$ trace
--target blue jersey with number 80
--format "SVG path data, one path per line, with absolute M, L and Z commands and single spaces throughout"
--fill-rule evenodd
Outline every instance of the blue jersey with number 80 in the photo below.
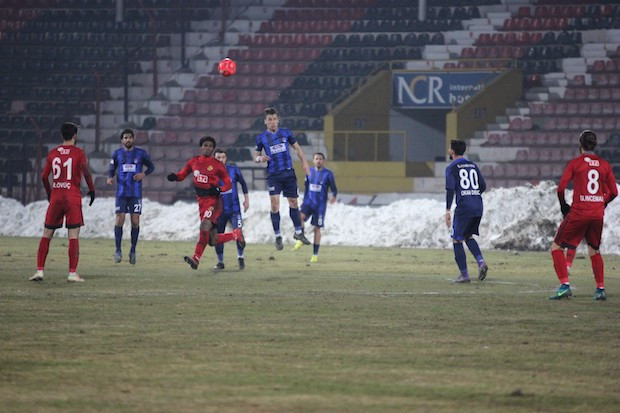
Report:
M 466 217 L 473 217 L 482 216 L 483 212 L 483 203 L 481 195 L 486 189 L 485 181 L 476 164 L 464 158 L 458 158 L 451 163 L 446 169 L 446 189 L 454 191 L 456 195 L 456 204 L 455 215 Z

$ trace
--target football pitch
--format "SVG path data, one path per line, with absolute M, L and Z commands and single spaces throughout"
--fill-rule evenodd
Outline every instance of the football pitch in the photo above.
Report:
M 214 272 L 214 251 L 208 247 L 198 270 L 193 271 L 181 258 L 193 252 L 194 243 L 140 241 L 136 266 L 127 263 L 128 241 L 124 240 L 124 261 L 118 265 L 113 262 L 114 240 L 81 239 L 79 272 L 87 281 L 81 285 L 67 283 L 67 239 L 55 238 L 51 245 L 43 283 L 26 281 L 34 273 L 38 238 L 0 238 L 0 404 L 2 412 L 398 412 L 573 411 L 620 412 L 620 256 L 605 255 L 607 302 L 591 301 L 594 288 L 589 259 L 578 254 L 571 277 L 575 298 L 555 302 L 546 299 L 558 285 L 549 253 L 485 252 L 490 268 L 486 282 L 463 285 L 451 283 L 457 272 L 452 250 L 435 250 L 322 246 L 318 263 L 310 265 L 311 246 L 297 251 L 276 251 L 272 245 L 247 245 L 245 270 L 237 270 L 235 245 L 226 244 L 226 270 Z M 470 269 L 475 265 L 468 254 Z

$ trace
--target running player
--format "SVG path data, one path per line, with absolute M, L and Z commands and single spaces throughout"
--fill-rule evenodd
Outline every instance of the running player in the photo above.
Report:
M 44 169 L 41 176 L 48 198 L 49 202 L 45 220 L 43 234 L 39 244 L 37 255 L 37 272 L 28 280 L 33 281 L 42 281 L 44 277 L 44 268 L 49 249 L 49 245 L 56 229 L 60 228 L 64 221 L 68 232 L 69 244 L 68 248 L 69 262 L 69 273 L 66 281 L 73 282 L 81 282 L 85 280 L 79 276 L 76 271 L 79 259 L 79 234 L 83 221 L 80 183 L 83 175 L 89 189 L 90 202 L 89 207 L 95 200 L 95 191 L 91 173 L 89 169 L 86 156 L 82 149 L 75 146 L 78 138 L 78 126 L 70 122 L 64 122 L 60 129 L 64 143 L 49 152 Z M 49 173 L 53 173 L 51 187 L 49 181 Z
M 123 147 L 114 151 L 109 167 L 107 184 L 112 185 L 114 181 L 114 176 L 117 170 L 117 184 L 115 208 L 116 218 L 114 231 L 116 247 L 115 256 L 115 262 L 119 263 L 122 259 L 121 242 L 126 214 L 130 213 L 131 225 L 131 247 L 129 255 L 129 263 L 136 265 L 136 247 L 138 240 L 140 220 L 142 209 L 142 183 L 145 176 L 151 174 L 154 170 L 154 166 L 147 152 L 140 148 L 135 147 L 135 137 L 132 129 L 124 129 L 119 136 Z M 146 166 L 145 172 L 142 167 Z
M 453 161 L 446 169 L 446 207 L 445 222 L 448 227 L 452 226 L 453 249 L 456 261 L 461 275 L 453 282 L 460 283 L 470 283 L 470 278 L 468 273 L 466 256 L 463 245 L 464 240 L 468 247 L 478 263 L 478 280 L 483 281 L 486 277 L 488 268 L 478 244 L 472 235 L 479 235 L 479 226 L 483 212 L 483 201 L 481 195 L 485 190 L 486 186 L 484 178 L 476 164 L 468 160 L 463 156 L 466 150 L 466 143 L 461 140 L 452 140 L 449 155 Z M 456 207 L 454 213 L 454 223 L 451 222 L 451 206 L 456 193 Z
M 313 160 L 314 167 L 310 168 L 310 173 L 305 179 L 305 189 L 303 202 L 300 211 L 302 222 L 304 222 L 311 217 L 311 223 L 314 227 L 313 254 L 309 262 L 318 263 L 318 253 L 320 245 L 321 235 L 321 229 L 324 225 L 324 220 L 328 201 L 332 204 L 336 201 L 337 193 L 337 189 L 333 172 L 324 166 L 325 157 L 323 153 L 314 153 Z M 299 249 L 304 243 L 299 239 L 293 248 L 293 252 Z M 328 190 L 331 190 L 332 196 L 328 198 Z
M 298 188 L 297 181 L 291 158 L 289 146 L 292 146 L 301 162 L 307 176 L 311 172 L 304 153 L 301 147 L 294 137 L 289 128 L 279 128 L 279 118 L 275 108 L 266 108 L 264 114 L 264 122 L 267 128 L 264 132 L 257 136 L 254 156 L 256 163 L 267 162 L 267 181 L 271 204 L 271 219 L 276 239 L 275 243 L 276 249 L 283 250 L 282 237 L 280 231 L 280 215 L 279 210 L 281 193 L 288 199 L 289 207 L 289 213 L 295 229 L 294 239 L 300 240 L 307 245 L 311 243 L 304 235 L 298 205 Z M 266 155 L 261 155 L 264 149 Z
M 228 191 L 232 188 L 231 181 L 223 164 L 212 157 L 216 144 L 215 139 L 210 136 L 205 136 L 199 140 L 201 155 L 189 159 L 183 169 L 176 173 L 171 173 L 166 177 L 169 182 L 182 181 L 191 174 L 193 178 L 193 183 L 199 207 L 200 227 L 200 233 L 193 257 L 185 256 L 184 259 L 193 270 L 197 269 L 201 257 L 207 245 L 214 246 L 218 243 L 222 243 L 235 240 L 245 247 L 245 242 L 240 228 L 235 228 L 232 233 L 217 234 L 217 220 L 222 211 L 222 202 L 219 193 Z M 220 181 L 224 182 L 223 187 L 219 186 Z
M 245 180 L 238 166 L 232 163 L 227 163 L 227 152 L 223 149 L 215 149 L 215 158 L 225 166 L 233 187 L 229 190 L 221 193 L 221 198 L 223 206 L 223 211 L 218 219 L 217 224 L 218 234 L 224 233 L 228 222 L 230 222 L 232 228 L 237 228 L 241 231 L 243 226 L 238 194 L 237 184 L 240 184 L 244 195 L 243 212 L 247 211 L 249 207 L 249 201 L 248 188 Z M 214 268 L 217 269 L 224 269 L 224 245 L 218 242 L 215 246 L 218 261 Z M 238 260 L 239 269 L 244 269 L 245 265 L 244 258 L 244 247 L 241 243 L 237 242 Z
M 604 265 L 600 249 L 602 234 L 605 208 L 618 194 L 615 178 L 610 164 L 606 161 L 593 153 L 597 143 L 596 134 L 590 130 L 586 130 L 581 133 L 579 140 L 579 146 L 581 155 L 568 162 L 557 189 L 560 206 L 564 218 L 559 227 L 551 247 L 551 253 L 556 274 L 561 284 L 555 293 L 548 299 L 557 300 L 572 296 L 572 291 L 570 287 L 564 248 L 575 249 L 581 240 L 585 238 L 587 245 L 596 284 L 596 289 L 593 296 L 593 300 L 606 300 L 604 280 Z M 571 181 L 573 182 L 573 200 L 572 205 L 568 205 L 565 199 L 565 190 Z

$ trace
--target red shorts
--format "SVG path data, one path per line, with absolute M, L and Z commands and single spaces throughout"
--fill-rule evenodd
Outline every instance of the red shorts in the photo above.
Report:
M 81 197 L 77 197 L 68 199 L 64 197 L 59 197 L 55 198 L 52 198 L 48 207 L 44 224 L 45 228 L 52 229 L 57 229 L 61 227 L 64 219 L 66 228 L 77 228 L 84 225 L 82 211 L 82 201 Z
M 216 197 L 211 196 L 207 197 L 201 197 L 197 198 L 199 207 L 200 220 L 208 219 L 210 221 L 215 225 L 217 225 L 217 221 L 222 212 L 222 206 L 221 197 Z
M 600 247 L 603 225 L 603 218 L 575 218 L 569 213 L 564 219 L 557 231 L 554 242 L 562 247 L 574 249 L 578 246 L 581 240 L 585 237 L 586 243 L 597 251 Z

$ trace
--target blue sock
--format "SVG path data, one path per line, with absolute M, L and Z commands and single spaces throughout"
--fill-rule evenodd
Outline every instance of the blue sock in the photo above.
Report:
M 121 226 L 115 226 L 114 229 L 116 247 L 116 251 L 119 252 L 121 251 L 121 244 L 123 232 L 123 227 Z
M 483 265 L 484 261 L 481 251 L 477 242 L 475 239 L 472 238 L 465 241 L 470 251 L 474 256 L 478 264 L 479 265 Z
M 289 214 L 292 220 L 296 232 L 300 232 L 302 231 L 302 227 L 300 215 L 299 210 L 298 208 L 290 208 L 289 210 Z
M 223 260 L 224 245 L 223 243 L 219 243 L 215 245 L 215 249 L 218 259 L 218 261 L 222 262 Z
M 280 234 L 280 213 L 278 212 L 275 213 L 271 212 L 270 214 L 273 228 L 276 235 Z
M 238 257 L 243 257 L 244 249 L 239 246 L 239 244 L 237 244 Z
M 131 230 L 131 248 L 130 252 L 135 253 L 136 247 L 138 240 L 139 231 L 139 227 L 132 227 Z
M 319 250 L 320 246 L 320 244 L 313 244 L 313 253 L 314 255 L 318 255 Z
M 453 246 L 455 258 L 456 261 L 461 274 L 465 275 L 468 274 L 467 271 L 466 255 L 465 254 L 464 248 L 462 243 L 453 243 Z

